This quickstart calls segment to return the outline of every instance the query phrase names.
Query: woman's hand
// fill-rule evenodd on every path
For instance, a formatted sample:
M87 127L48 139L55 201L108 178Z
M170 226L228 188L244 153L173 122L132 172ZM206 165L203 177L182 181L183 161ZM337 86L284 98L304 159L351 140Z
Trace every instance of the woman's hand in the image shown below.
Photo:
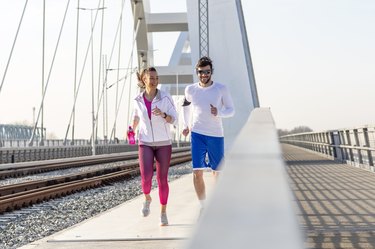
M152 111L152 113L156 116L162 116L165 114L156 106Z

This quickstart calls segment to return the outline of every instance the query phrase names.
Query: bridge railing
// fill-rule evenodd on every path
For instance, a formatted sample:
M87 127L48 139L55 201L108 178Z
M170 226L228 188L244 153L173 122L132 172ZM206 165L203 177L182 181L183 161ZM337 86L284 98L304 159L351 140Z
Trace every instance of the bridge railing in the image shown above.
M333 159L358 167L375 172L374 164L375 150L375 125L348 129L333 130L321 132L313 132L294 134L279 137L281 143L285 143L297 146L323 154Z
M0 139L0 148L9 148L32 147L41 147L46 146L44 147L67 146L82 146L91 145L91 141L88 139L75 139L73 143L71 139L65 140L63 139L47 139L43 140L43 146L40 145L40 141L36 140L30 144L30 139ZM96 140L96 145L101 146L99 145L118 144L123 144L128 142L124 140L120 140L116 138L116 139L112 141L106 140ZM188 138L181 135L179 136L180 140L174 139L171 140L176 144L190 142ZM174 133L172 138L176 137Z
M33 147L39 147L40 141L36 140L30 146L30 140L28 139L0 139L0 147L7 148L11 148L28 147L32 146ZM47 139L43 141L43 146L51 147L58 146L64 146L64 139ZM76 139L75 141L74 139L74 144L72 144L71 140L67 140L66 145L71 146L81 146L88 145L90 144L90 140L82 139ZM98 140L97 144L101 145L102 144L106 144L106 141L102 140Z
M82 145L67 146L62 145L56 146L23 147L6 147L0 148L0 164L33 161L49 160L67 158L73 157L92 156L92 146L85 143ZM96 155L106 154L126 152L130 151L134 151L138 149L138 146L130 145L121 140L118 144L97 144L95 148L96 148ZM173 142L173 147L180 147L189 146L191 142Z

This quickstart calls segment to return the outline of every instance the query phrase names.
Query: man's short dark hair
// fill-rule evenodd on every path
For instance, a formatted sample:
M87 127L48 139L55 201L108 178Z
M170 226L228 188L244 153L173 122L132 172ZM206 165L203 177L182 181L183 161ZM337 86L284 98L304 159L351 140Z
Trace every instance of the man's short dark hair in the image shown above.
M204 56L200 58L197 63L195 67L197 68L202 67L208 66L209 65L211 69L213 69L212 62L212 61L208 56Z

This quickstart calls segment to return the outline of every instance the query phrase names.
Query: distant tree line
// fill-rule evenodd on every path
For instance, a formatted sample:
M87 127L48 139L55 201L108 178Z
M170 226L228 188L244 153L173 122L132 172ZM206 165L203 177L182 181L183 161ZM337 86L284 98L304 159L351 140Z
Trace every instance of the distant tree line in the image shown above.
M281 136L293 134L308 132L313 132L313 131L310 127L306 126L299 126L292 129L293 130L282 129L278 129L278 135Z

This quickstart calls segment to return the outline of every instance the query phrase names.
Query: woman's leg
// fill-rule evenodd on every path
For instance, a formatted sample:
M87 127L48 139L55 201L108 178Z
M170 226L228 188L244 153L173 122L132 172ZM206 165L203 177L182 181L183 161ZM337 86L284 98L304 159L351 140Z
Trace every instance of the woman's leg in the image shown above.
M160 226L164 226L168 225L168 220L166 212L166 210L168 199L169 191L168 178L168 174L170 163L172 148L171 144L168 146L162 146L157 148L155 152L156 166L157 172L157 176L159 195L161 205Z
M141 182L142 190L145 195L146 200L151 201L150 193L152 185L153 170L154 158L154 152L152 147L144 145L139 145L139 163L141 175Z
M169 146L161 146L156 149L155 154L156 163L157 177L158 184L159 190L159 195L160 203L162 206L162 212L167 210L166 209L166 205L168 200L169 191L168 178L168 174L170 163L172 149L172 145L167 145Z

